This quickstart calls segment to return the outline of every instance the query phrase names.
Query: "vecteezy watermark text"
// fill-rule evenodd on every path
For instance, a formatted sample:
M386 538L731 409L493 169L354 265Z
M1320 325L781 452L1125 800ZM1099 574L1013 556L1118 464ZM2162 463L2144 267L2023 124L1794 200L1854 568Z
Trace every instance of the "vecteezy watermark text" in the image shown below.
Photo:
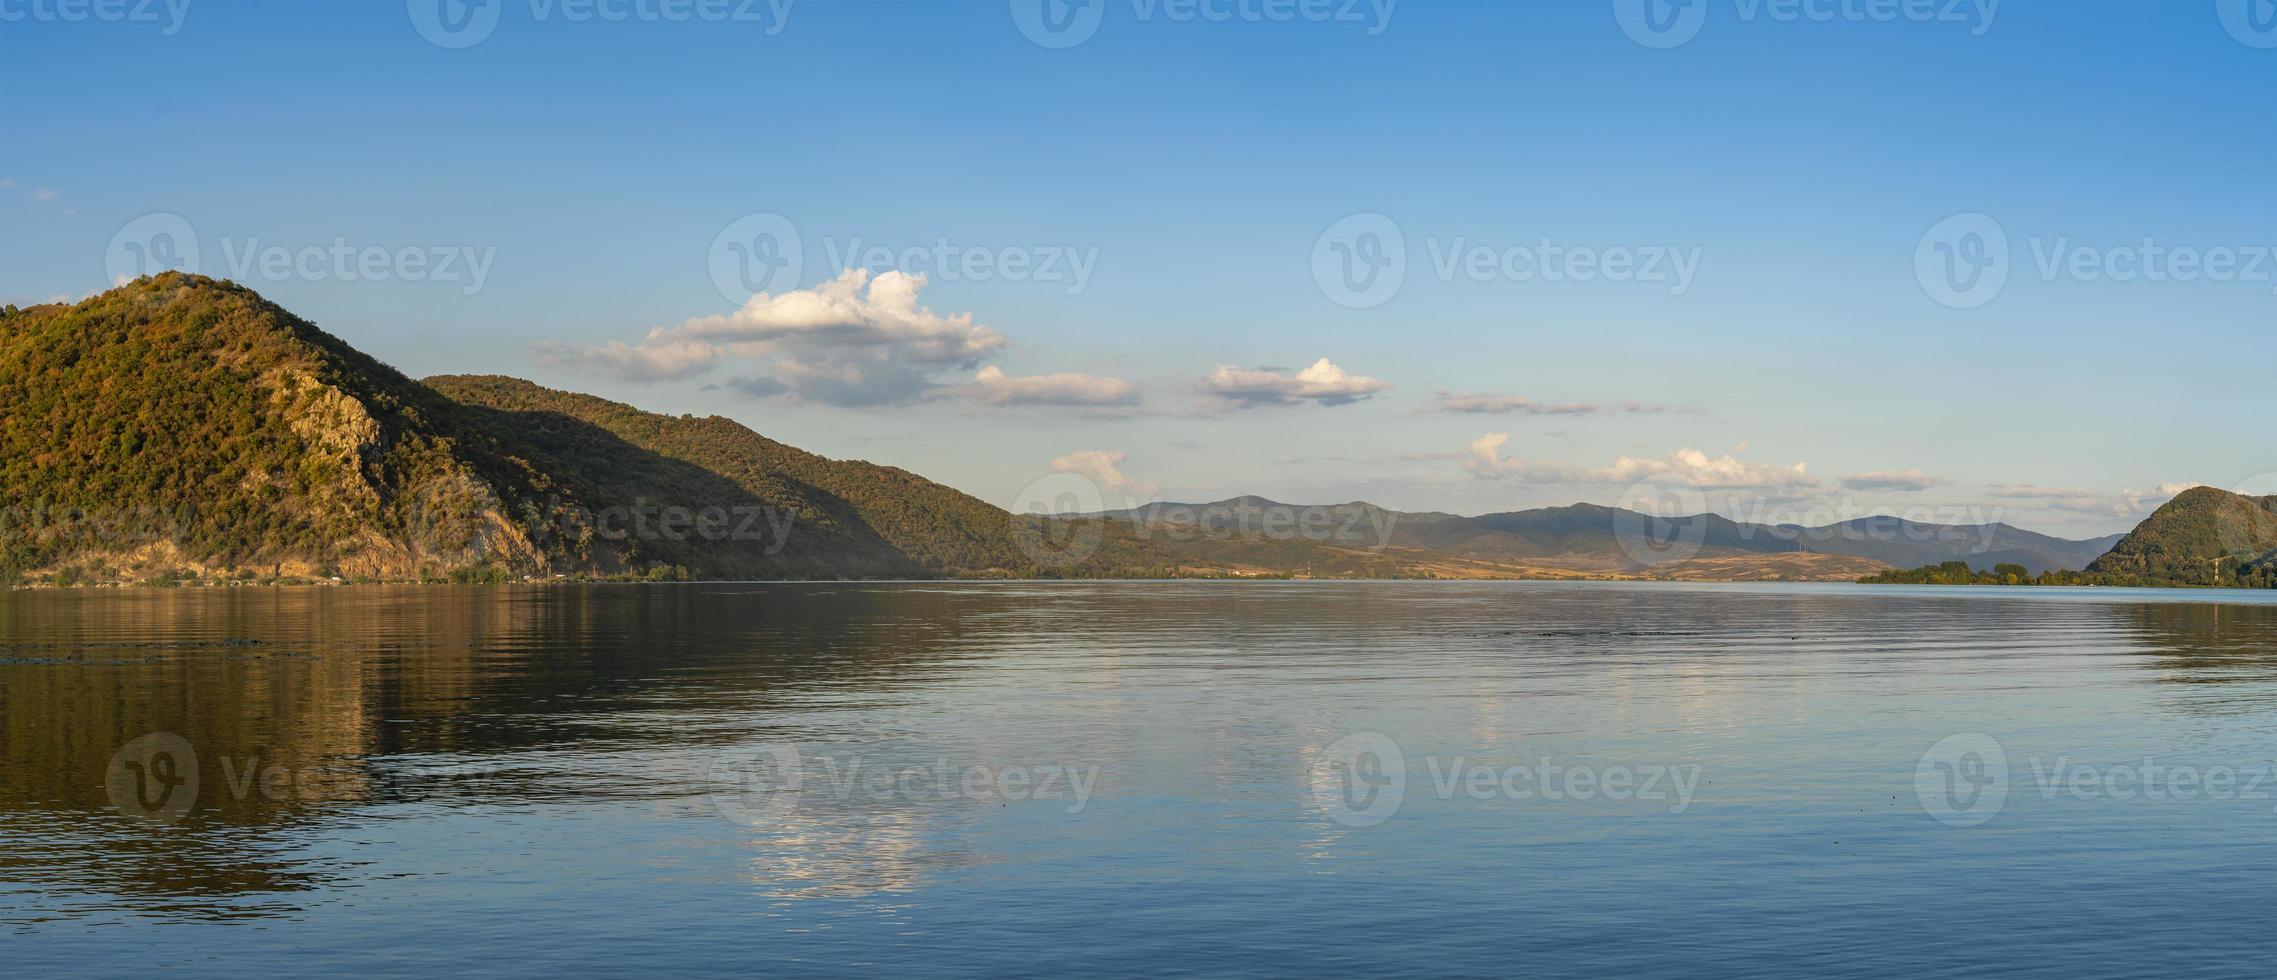
M1974 212L1952 216L1931 227L1917 243L1914 258L1915 278L1925 293L1938 303L1956 309L1976 309L1997 299L2017 274L2035 275L2041 282L2189 284L2270 284L2270 295L2277 295L2277 244L2223 243L2187 243L2146 235L2138 241L2090 242L2067 235L2034 235L2025 240L2029 263L2020 269L2016 266L2017 252L2005 226L1990 215Z
M1735 19L1743 24L1773 23L1925 24L1964 28L1972 38L1991 31L2003 0L1730 0ZM1712 0L1614 0L1615 21L1632 40L1648 48L1666 49L1686 45L1701 33L1715 4Z
M1131 19L1137 23L1164 22L1176 24L1223 23L1343 25L1363 29L1368 36L1381 35L1390 25L1400 0L1128 0ZM1087 42L1101 30L1113 0L1010 0L1010 15L1021 33L1038 46L1053 49L1072 48Z
M921 765L904 762L876 763L860 755L815 754L801 751L797 746L778 744L715 754L706 760L704 773L710 799L721 815L742 824L759 825L780 820L817 797L838 803L888 804L949 801L996 803L1049 801L1060 804L1066 815L1080 815L1088 806L1103 770L1099 765L1051 764L959 764L942 755Z
M1088 560L1102 546L1109 522L1128 525L1127 536L1145 542L1306 541L1336 545L1343 549L1381 553L1389 547L1399 518L1398 513L1365 505L1293 505L1265 502L1252 505L1227 502L1200 505L1167 503L1126 493L1113 495L1087 476L1058 471L1024 486L1010 507L1017 544L1031 560L1048 567L1067 567Z
M328 243L287 245L251 238L220 237L211 254L190 222L175 213L158 213L137 218L116 232L105 252L105 273L115 283L172 270L195 274L202 271L208 255L218 253L226 277L239 282L379 282L394 281L456 284L466 296L479 292L488 280L498 249L465 245L400 245L360 244L338 235Z
M1648 284L1678 297L1691 291L1704 251L1701 246L1670 243L1580 243L1543 236L1524 242L1491 242L1463 236L1433 236L1422 238L1428 272L1440 282L1539 284ZM1384 305L1399 293L1412 272L1410 238L1396 221L1380 213L1366 212L1339 219L1316 237L1310 259L1314 281L1325 297L1346 308L1363 309Z
M787 26L795 0L524 0L529 20L535 23L672 24L690 23L733 24L757 28L765 37L779 35ZM511 0L406 0L407 13L415 30L430 43L446 49L464 49L483 43L498 29Z
M1674 816L1692 807L1704 770L1699 764L1646 765L1571 763L1544 756L1517 762L1483 760L1465 756L1427 756L1422 767L1430 791L1441 801L1504 802L1569 802L1652 803ZM1410 774L1415 771L1396 740L1382 733L1364 732L1342 738L1322 750L1314 759L1313 786L1317 804L1331 821L1350 827L1372 826L1394 818L1416 785Z
M862 268L874 274L892 271L925 276L931 282L999 282L1051 284L1072 295L1084 292L1095 273L1101 253L1100 246L1055 242L985 243L940 234L926 244L883 244L861 236L821 238L822 258L833 273ZM707 251L708 270L719 295L740 306L761 293L780 293L800 286L806 266L806 239L796 222L777 212L757 212L736 218L715 235Z
M0 0L0 23L103 23L160 24L162 36L172 36L184 27L192 0Z
M2038 754L2027 758L2024 773L2040 800L2080 802L2263 802L2277 798L2277 770L2265 762L2247 766L2186 764L2162 761L2153 755L2118 763L2083 763L2063 754L2050 758ZM2003 744L1990 734L1971 732L1952 735L1931 746L1915 764L1915 795L1926 814L1955 828L1987 824L2005 810L2015 790L2011 760Z
M822 243L831 269L865 268L874 273L896 270L913 274L924 274L932 282L985 282L992 281L1052 283L1061 285L1069 296L1081 293L1087 286L1102 251L1098 245L1048 244L1000 246L961 245L942 235L929 245L896 247L871 243L860 237L844 240L826 236Z

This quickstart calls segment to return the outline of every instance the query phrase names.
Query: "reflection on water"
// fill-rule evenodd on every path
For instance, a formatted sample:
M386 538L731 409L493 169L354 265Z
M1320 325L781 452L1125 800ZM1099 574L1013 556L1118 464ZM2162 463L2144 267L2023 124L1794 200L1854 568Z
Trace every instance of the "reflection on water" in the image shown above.
M2236 916L2277 895L2277 803L2050 800L2024 783L2029 760L2178 759L2266 766L2277 751L2277 606L2264 598L2166 594L1516 583L993 584L21 592L0 596L0 912L14 960L93 974L274 965L358 969L726 966L774 957L818 973L1188 969L1228 975L1356 965L1492 968L1497 948L1545 975L1635 970L1822 975L1897 961L1923 972L2057 972L2125 953L2093 928L2133 915L2138 936L2208 944L2160 961L2179 976L2268 952ZM1972 831L1940 825L1913 798L1913 770L1931 743L1963 731L1997 737L2020 780L2000 818ZM1383 733L1406 759L1405 800L1380 826L1340 819L1337 746L1354 733ZM1537 761L1602 774L1693 766L1705 775L1685 808L1607 793L1528 796ZM801 781L722 785L721 763L795 746ZM1686 931L1658 946L1617 941L1645 927ZM1044 795L1036 784L1087 770L1096 782ZM2046 870L2089 861L2097 891ZM475 914L490 926L475 941L444 938ZM1480 770L1483 790L1445 783L1458 766Z

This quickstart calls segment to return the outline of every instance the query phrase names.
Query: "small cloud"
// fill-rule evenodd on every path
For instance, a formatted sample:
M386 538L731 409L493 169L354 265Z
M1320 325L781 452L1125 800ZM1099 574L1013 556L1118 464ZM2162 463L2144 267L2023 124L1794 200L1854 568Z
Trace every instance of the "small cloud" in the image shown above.
M757 295L732 314L691 319L675 327L654 329L636 345L617 341L601 347L539 346L539 356L558 364L635 381L671 380L701 375L733 359L767 360L774 379L794 397L845 406L897 405L926 397L938 386L937 373L959 367L970 369L978 359L1006 345L1003 337L966 314L940 315L917 302L927 278L891 270L873 277L867 269L849 269L837 279L806 290Z
M965 392L983 404L998 406L1116 407L1137 405L1140 400L1139 392L1132 383L1116 378L1076 373L1065 373L1031 376L1010 376L994 365L981 369Z
M1914 493L1949 485L1949 481L1929 476L1918 468L1899 471L1873 471L1843 477L1840 482L1845 489L1863 492Z
M1804 463L1781 466L1744 461L1732 455L1713 457L1690 447L1658 459L1619 457L1606 467L1588 468L1561 463L1506 457L1501 454L1509 439L1508 433L1489 433L1469 443L1466 469L1480 479L1512 480L1536 484L1579 484L1630 485L1652 481L1688 483L1706 489L1806 492L1820 490L1824 483L1809 475Z
M1119 470L1126 459L1126 453L1119 451L1084 450L1064 455L1052 461L1049 468L1054 472L1075 474L1084 477L1099 487L1104 494L1148 499L1155 493L1154 485L1132 480Z
M585 373L610 375L624 380L641 382L682 379L704 373L717 366L719 359L715 349L705 343L665 341L653 336L636 347L616 340L599 347L578 347L542 341L536 345L538 357L545 363Z
M1540 416L1572 416L1593 414L1600 410L1597 406L1579 403L1545 404L1520 396L1492 394L1460 394L1441 390L1435 394L1436 411L1451 414L1472 414L1487 415L1520 414Z
M725 381L722 386L750 398L759 399L769 398L788 393L790 389L772 377L760 377L736 377Z
M2133 518L2149 514L2185 491L2204 484L2189 482L2161 483L2155 491L2122 490L2115 494L2101 494L2087 490L2045 487L2032 484L2012 485L1992 485L1987 492L1998 498L2035 501L2051 509L2091 515Z
M1389 387L1388 383L1376 379L1350 374L1323 357L1311 366L1293 375L1271 368L1243 369L1228 365L1218 366L1201 384L1202 391L1240 409L1273 405L1294 405L1309 402L1326 406L1339 406L1367 399Z
M59 195L55 190L48 188L39 188L31 192L30 196L32 200L40 202L54 201Z

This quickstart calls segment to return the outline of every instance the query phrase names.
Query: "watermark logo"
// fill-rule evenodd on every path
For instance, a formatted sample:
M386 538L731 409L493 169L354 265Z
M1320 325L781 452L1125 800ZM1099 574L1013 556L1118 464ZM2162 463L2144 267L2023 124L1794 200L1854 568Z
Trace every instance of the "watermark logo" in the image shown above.
M507 0L407 0L407 12L416 31L430 43L445 49L463 49L482 43L496 30Z
M806 764L798 747L789 745L766 745L743 751L713 755L706 760L704 780L714 788L708 796L719 814L730 821L752 827L778 822L796 806L805 782Z
M1014 518L1013 538L1029 560L1046 567L1062 567L1079 564L1096 554L1104 543L1105 519L1099 516L1105 509L1104 496L1097 483L1077 473L1059 472L1038 479L1022 489L1009 509Z
M1395 816L1404 801L1407 784L1405 756L1396 741L1381 733L1367 732L1347 736L1326 747L1316 761L1314 785L1318 801L1330 820L1347 827L1361 828L1379 825Z
M837 270L860 268L876 274L892 271L924 276L928 282L950 283L991 281L1058 284L1071 296L1085 291L1102 251L1098 245L1044 244L997 247L961 245L942 235L929 245L897 248L857 237L845 240L826 236L821 244L830 269Z
M1698 35L1705 24L1709 0L1613 0L1615 18L1622 30L1637 43L1648 48L1663 49L1675 48L1690 42Z
M335 236L330 243L291 246L268 243L260 238L223 237L216 239L224 275L239 282L374 282L395 281L457 284L466 296L484 288L496 257L496 248L465 245L389 246L353 243L343 236ZM169 270L198 274L206 256L197 231L184 217L170 212L145 215L120 228L105 251L105 273L114 284Z
M2042 800L2084 803L2265 802L2272 799L2277 773L2267 764L2248 766L2175 764L2147 755L2138 761L2081 763L2067 755L2027 757L2024 768L2016 771L1999 740L1982 733L1962 733L1943 739L1923 754L1915 769L1915 792L1925 812L1946 825L1965 828L1982 826L2001 814L2012 797L2012 773L2029 777L2029 787Z
M765 36L779 35L787 26L794 0L526 0L529 19L536 24L557 21L572 23L729 23L762 25ZM407 0L407 11L414 30L431 43L446 49L465 49L484 43L497 29L510 0Z
M1993 820L2004 808L2011 788L2007 754L1998 740L1984 733L1961 733L1940 740L1918 759L1914 774L1914 789L1917 800L1927 814L1947 826L1966 828L1980 826Z
M106 282L117 283L169 271L196 274L200 270L201 252L198 237L192 225L178 213L154 213L141 216L123 226L110 240L105 253Z
M1396 222L1384 214L1370 212L1351 215L1332 224L1317 237L1312 250L1311 266L1315 284L1329 300L1350 309L1368 309L1383 305L1399 292L1407 276L1408 256L1406 238Z
M685 506L638 498L631 504L591 508L550 499L540 522L531 527L540 540L578 541L588 535L612 542L734 542L763 545L759 552L770 557L782 553L789 544L797 515L793 509L756 504ZM427 507L414 507L414 520L428 524Z
M2240 43L2258 49L2277 49L2277 0L2215 0L2220 20L2230 35Z
M1061 470L1027 485L1012 505L1015 538L1033 562L1055 567L1080 563L1098 551L1110 521L1127 524L1129 539L1144 543L1160 541L1176 544L1236 541L1303 541L1330 544L1345 552L1362 551L1380 554L1389 548L1400 516L1395 512L1361 504L1293 505L1264 502L1228 501L1210 504L1176 504L1132 493L1129 483L1110 494L1098 481L1082 473Z
M712 283L722 297L739 307L758 294L796 289L804 274L804 245L799 230L791 220L779 213L763 212L742 216L716 234L707 254Z
M1097 33L1103 21L1108 0L1010 0L1011 16L1022 34L1035 44L1048 49L1059 50L1081 45Z
M1663 285L1671 297L1687 294L1699 270L1704 250L1698 245L1569 242L1546 236L1520 244L1489 243L1464 236L1442 237L1434 235L1421 238L1428 267L1414 267L1443 283L1589 284L1602 283ZM1354 310L1372 308L1388 303L1409 280L1411 240L1396 221L1380 213L1364 212L1337 221L1315 239L1310 258L1315 284L1330 301Z
M2010 275L2010 241L2000 222L1983 213L1966 213L1947 218L1929 229L1918 242L1914 257L1915 280L1934 301L1953 309L1974 309L1992 302L2005 288Z
M1347 736L1326 747L1314 758L1311 782L1316 807L1334 823L1353 828L1373 827L1394 818L1413 791L1427 793L1438 800L1483 803L1563 802L1662 803L1670 816L1685 813L1693 804L1705 770L1698 765L1567 764L1546 755L1516 765L1464 756L1426 756L1416 769L1396 741L1383 733L1365 732Z
M179 32L185 24L191 0L0 0L0 23L40 22L45 23L79 23L88 22L113 23L162 24L161 36L171 36Z
M2137 241L2112 244L2081 242L2068 235L2034 235L2022 238L2023 249L2016 248L2003 224L1986 214L1970 213L1949 217L1930 229L1917 244L1914 262L1917 282L1932 299L1954 309L1973 309L1994 301L2020 272L2046 283L2277 284L2277 244L2183 244L2148 235Z
M1665 477L1631 484L1614 504L1614 535L1619 548L1631 561L1644 568L1689 560L1703 551L1709 527L1708 505L1704 491L1697 482L1685 477Z
M1732 0L1734 19L1743 25L1761 23L1936 24L1965 26L1972 37L1985 35L1994 26L2002 0ZM1632 41L1649 48L1666 49L1682 46L1697 37L1705 23L1711 0L1613 0L1616 20Z
M1400 0L1128 0L1134 22L1279 24L1296 23L1359 25L1371 36L1379 36L1387 30ZM1098 34L1111 0L1010 0L1010 16L1023 35L1041 47L1058 50L1079 46Z
M791 745L770 745L713 756L706 761L704 776L715 808L724 818L750 827L782 822L808 798L873 806L948 802L1001 804L1047 801L1064 802L1063 812L1071 816L1083 813L1098 785L1103 768L1096 765L959 765L942 756L926 764L872 764L862 756L808 755Z
M200 767L197 755L187 739L172 733L149 733L131 741L114 753L106 771L106 792L115 809L132 818L160 824L172 824L182 819L196 803L200 786Z

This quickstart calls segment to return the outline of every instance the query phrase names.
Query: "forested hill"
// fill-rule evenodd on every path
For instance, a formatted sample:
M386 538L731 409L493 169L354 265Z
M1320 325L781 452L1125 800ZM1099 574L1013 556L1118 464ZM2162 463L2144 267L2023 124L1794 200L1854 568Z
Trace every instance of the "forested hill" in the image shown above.
M2277 561L2277 496L2250 497L2207 486L2185 491L2153 513L2088 569L2090 573L2167 580L2185 584L2231 584L2239 575L2269 570Z
M1032 564L1014 536L1015 523L1003 509L901 469L866 462L832 460L769 439L728 418L659 415L597 397L545 388L524 380L500 376L440 376L426 379L426 384L464 404L497 413L499 420L523 434L552 466L591 471L597 480L618 469L611 448L624 445L725 477L761 500L797 509L804 519L861 530L863 538L880 542L924 568L957 573L1010 572Z
M1988 573L1959 562L1879 574L1863 581L1877 584L1994 585L2052 585L2059 586L2277 588L2277 497L2251 497L2209 487L2187 490L2157 510L2082 572L2049 571L2035 575L2021 566L2003 565Z
M389 576L481 566L539 568L569 557L557 542L545 543L515 516L556 489L464 418L457 405L239 286L169 273L132 283L78 303L0 310L0 520L0 572L11 578L38 571L60 581L94 578L138 579L171 572ZM583 558L605 566L614 556L598 548Z
M725 418L673 418L505 378L437 378L447 392L406 377L239 285L171 272L137 281L77 303L0 309L0 583L140 582L181 578L501 579L553 575L671 578L807 578L1161 572L1162 557L1112 530L1077 563L1031 547L1039 525L896 468L825 459L767 439Z

